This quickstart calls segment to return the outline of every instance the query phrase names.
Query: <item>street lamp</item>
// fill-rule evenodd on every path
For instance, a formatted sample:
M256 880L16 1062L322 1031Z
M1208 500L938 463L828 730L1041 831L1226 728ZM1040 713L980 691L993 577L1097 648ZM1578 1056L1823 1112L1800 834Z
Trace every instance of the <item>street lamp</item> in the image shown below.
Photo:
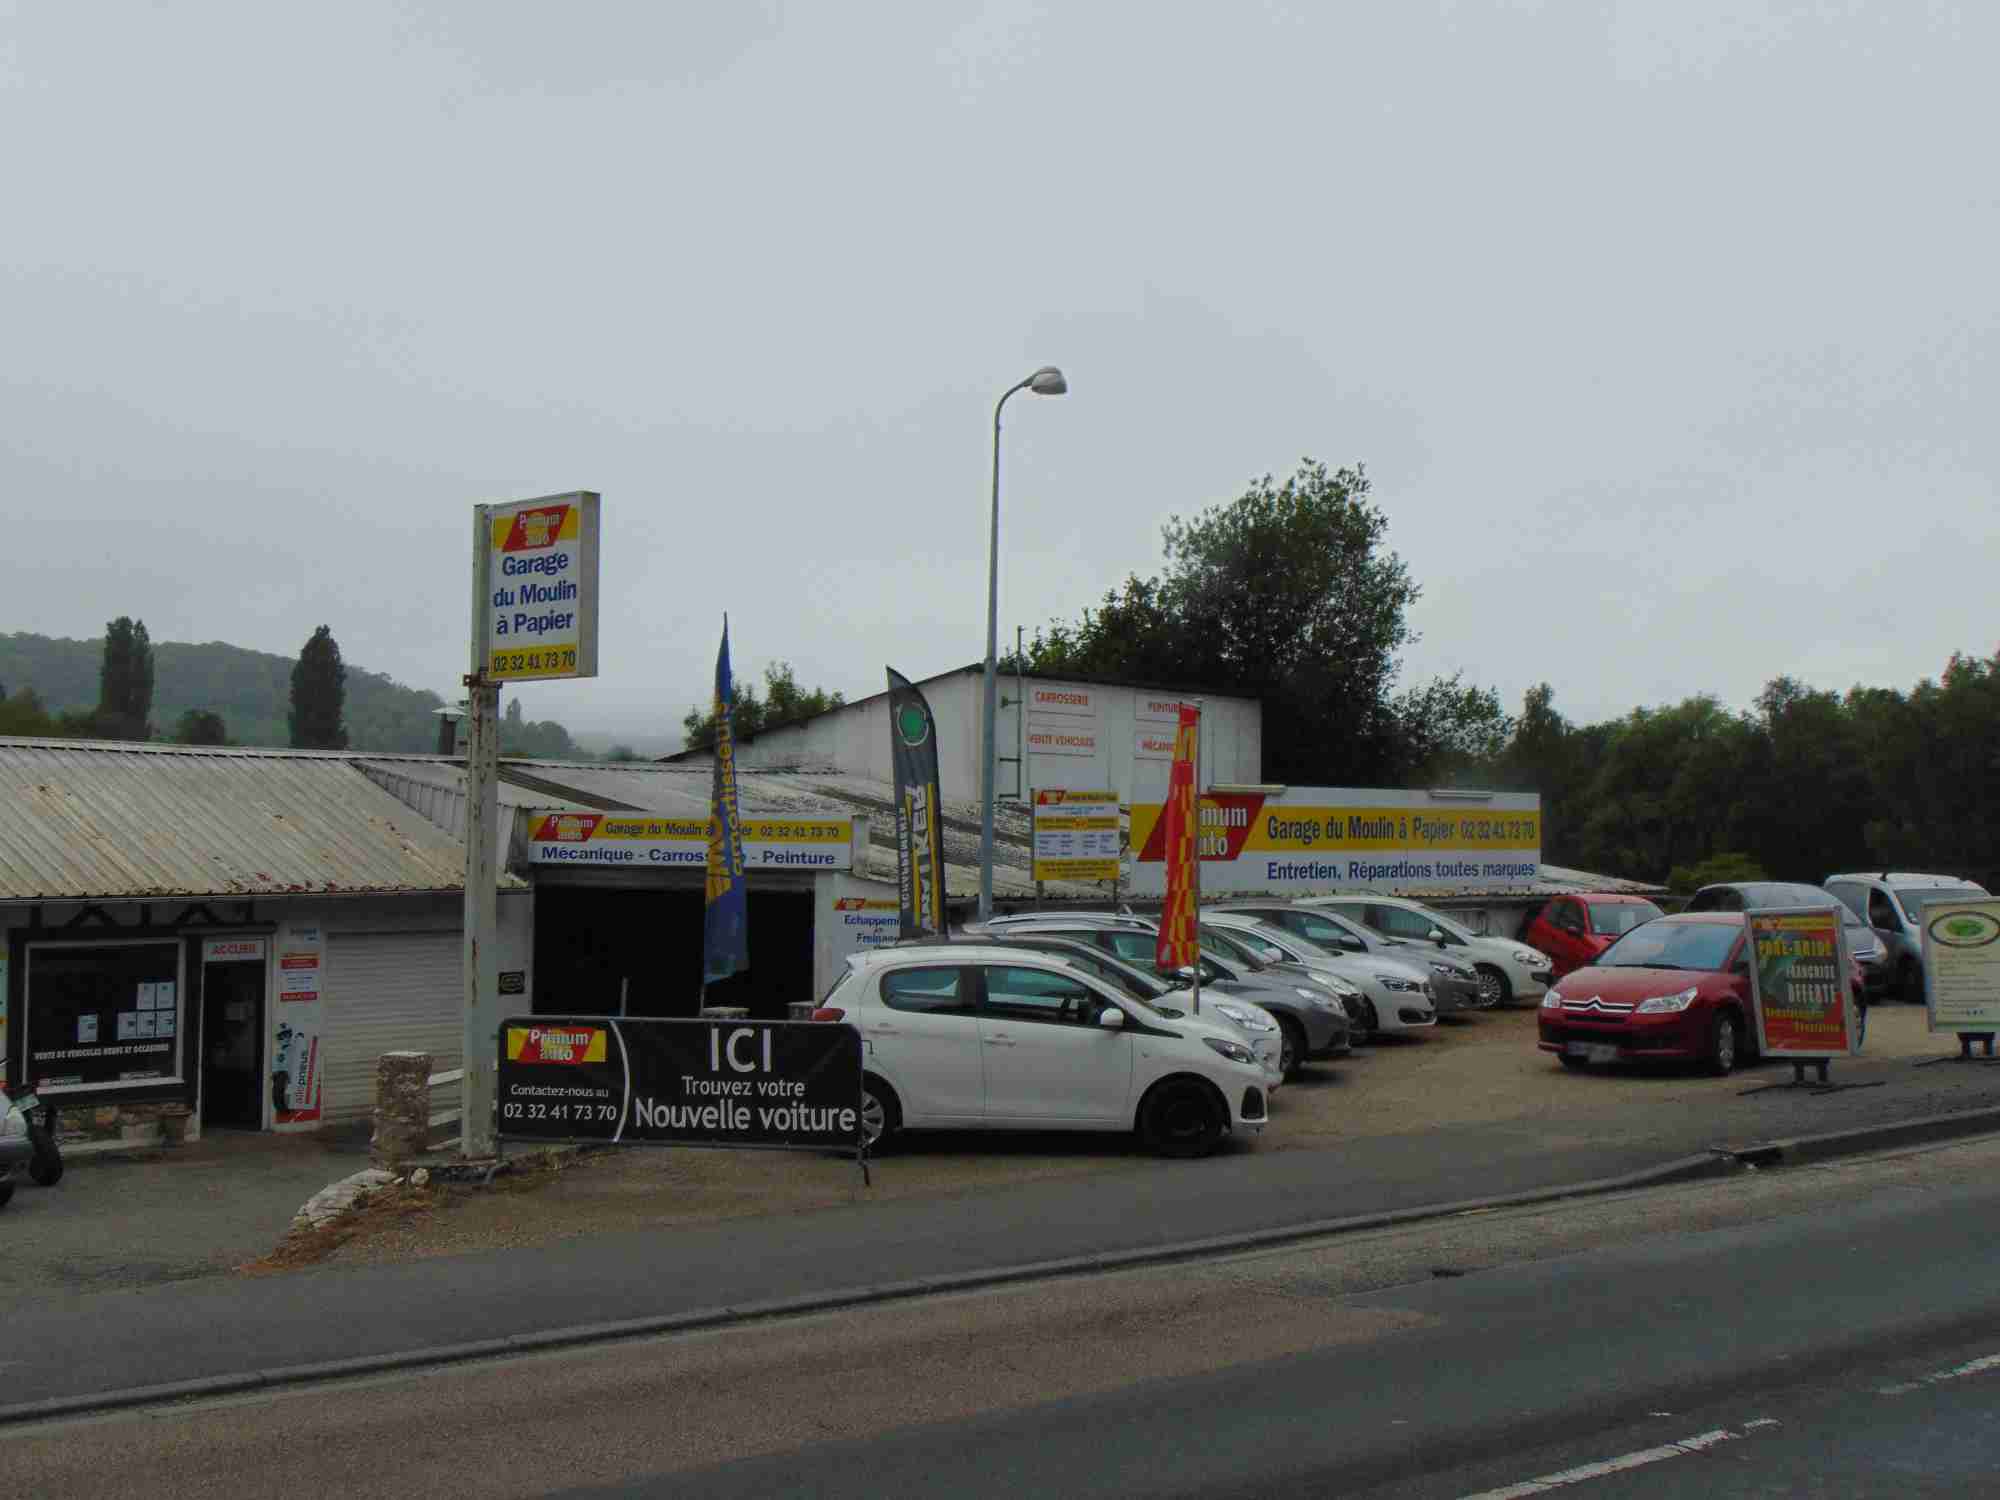
M1001 412L1010 396L1024 389L1038 395L1061 396L1069 389L1061 371L1053 366L1044 366L1006 391L996 404L994 415L992 501L989 549L989 601L984 679L982 782L982 824L978 918L983 922L991 917L994 855L997 686L997 571Z

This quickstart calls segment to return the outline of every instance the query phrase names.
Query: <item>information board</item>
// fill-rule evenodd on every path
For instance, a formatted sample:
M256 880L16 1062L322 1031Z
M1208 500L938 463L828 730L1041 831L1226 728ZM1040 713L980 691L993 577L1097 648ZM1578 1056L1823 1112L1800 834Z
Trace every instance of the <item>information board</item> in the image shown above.
M500 1137L527 1140L855 1149L861 1147L862 1049L859 1031L851 1025L795 1022L537 1016L510 1018L501 1025L497 1092Z
M1839 908L1830 906L1823 908L1769 909L1747 912L1745 918L1759 1050L1764 1056L1782 1059L1823 1059L1849 1056L1858 1051L1859 1030L1849 978L1850 966Z
M1938 893L1946 899L1932 899L1919 908L1930 1032L1989 1034L2000 1031L2000 898L1974 896L1967 900L1947 891Z
M1033 878L1038 881L1057 880L1092 881L1118 878L1121 837L1119 800L1111 791L1071 791L1044 789L1036 791L1033 812Z

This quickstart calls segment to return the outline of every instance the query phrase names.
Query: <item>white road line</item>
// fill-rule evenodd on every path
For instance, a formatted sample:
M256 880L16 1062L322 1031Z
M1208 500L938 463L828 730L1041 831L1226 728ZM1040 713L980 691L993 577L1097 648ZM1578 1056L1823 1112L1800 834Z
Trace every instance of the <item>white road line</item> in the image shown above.
M2000 1353L1980 1358L1950 1369L1932 1373L1915 1380L1878 1388L1878 1395L1899 1396L1921 1389L1926 1385L1934 1385L1978 1374L2000 1367Z
M1461 1500L1521 1500L1557 1489L1666 1460L1700 1453L1744 1434L1724 1429L1717 1429L1661 1446L1637 1451L1610 1459L1565 1470L1474 1495L1464 1496ZM1758 1418L1744 1423L1745 1431L1780 1425L1774 1419Z

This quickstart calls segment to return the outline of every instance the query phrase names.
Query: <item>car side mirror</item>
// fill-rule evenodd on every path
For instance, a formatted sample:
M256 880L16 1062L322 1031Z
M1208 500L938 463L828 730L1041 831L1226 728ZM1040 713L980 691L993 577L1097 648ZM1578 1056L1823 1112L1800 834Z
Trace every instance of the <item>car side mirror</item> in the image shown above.
M1097 1023L1100 1028L1115 1029L1122 1028L1125 1024L1125 1013L1118 1006L1107 1006L1099 1015Z
M1429 940L1439 947L1443 947L1446 941L1445 934L1440 928L1432 927L1428 934Z

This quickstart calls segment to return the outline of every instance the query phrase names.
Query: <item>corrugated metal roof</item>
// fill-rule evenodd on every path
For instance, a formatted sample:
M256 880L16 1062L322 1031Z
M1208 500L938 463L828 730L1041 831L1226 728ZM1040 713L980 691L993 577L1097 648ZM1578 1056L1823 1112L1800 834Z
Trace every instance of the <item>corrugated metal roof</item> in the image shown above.
M362 775L352 755L0 737L0 901L432 891L462 889L464 854L459 842Z

